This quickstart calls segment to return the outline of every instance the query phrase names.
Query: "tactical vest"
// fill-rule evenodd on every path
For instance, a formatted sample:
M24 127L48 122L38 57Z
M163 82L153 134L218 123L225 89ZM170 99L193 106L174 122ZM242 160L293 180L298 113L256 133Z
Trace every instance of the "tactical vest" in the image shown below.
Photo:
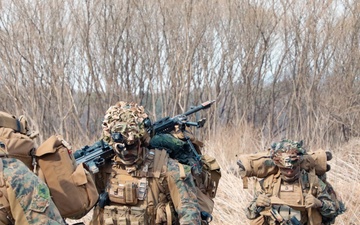
M296 182L292 184L285 184L281 182L280 172L272 175L259 182L265 193L271 195L270 199L273 205L277 205L277 207L275 208L284 219L289 219L294 215L302 224L313 225L321 225L322 220L321 215L318 210L314 209L306 209L305 207L304 196L310 193L317 197L318 182L318 178L315 174L315 171L308 173L303 170L300 174L299 182ZM276 224L271 215L269 208L266 208L261 214L267 217L271 221L268 221L269 225L274 225Z
M139 168L125 167L118 164L113 165L109 171L107 180L106 191L109 197L110 203L103 208L103 215L100 224L104 224L108 225L115 224L120 225L137 224L142 225L169 224L176 224L175 211L169 195L168 187L163 175L166 173L166 165L168 160L168 156L165 150L148 150L143 158L144 160ZM179 164L180 168L183 165Z

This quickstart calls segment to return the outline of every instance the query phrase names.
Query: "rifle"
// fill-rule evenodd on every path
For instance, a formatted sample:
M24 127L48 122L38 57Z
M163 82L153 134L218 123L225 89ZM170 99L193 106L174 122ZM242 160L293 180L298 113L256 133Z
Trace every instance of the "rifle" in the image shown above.
M193 122L187 121L187 117L192 114L198 111L209 108L215 101L207 101L197 106L192 108L184 113L171 118L169 117L165 117L159 120L152 124L149 118L144 120L144 124L147 130L152 137L157 134L164 134L169 133L175 129L175 125L178 125L181 131L185 131L186 126L195 126L198 128L202 127L207 119L202 119L197 122ZM85 163L89 169L90 172L94 174L100 171L98 167L104 165L106 161L112 158L115 154L111 146L107 143L102 140L96 142L90 146L87 145L80 149L74 152L74 157L77 164ZM184 135L185 138L191 150L196 156L196 163L193 167L196 173L201 173L201 164L200 166L201 159L190 139L188 136Z
M201 110L209 108L215 101L216 100L211 100L213 101L207 101L199 105L194 107L182 114L177 115L171 118L167 116L155 122L150 126L148 126L148 132L153 135L161 133L169 133L174 130L175 125L179 125L180 129L183 131L185 130L185 126L195 126L198 128L202 128L206 121L205 117L197 122L191 122L187 120L188 116Z
M284 225L301 225L300 221L294 216L293 216L288 220L284 220L284 218L272 207L271 206L270 212L274 220L278 222L279 224Z
M201 157L198 153L190 139L190 137L186 135L185 131L186 127L195 126L196 128L200 128L204 126L206 119L204 118L200 119L198 122L194 122L188 121L188 116L201 110L209 108L216 101L214 100L204 102L199 105L194 107L182 114L177 115L171 118L169 117L165 117L155 122L150 126L146 126L150 123L144 123L148 131L152 137L156 135L163 134L168 134L172 132L175 128L175 126L178 126L180 131L184 134L184 138L190 149L192 153L195 157L195 161L190 163L195 174L200 174L202 165L201 164Z
M89 146L87 145L80 149L74 152L74 157L77 165L83 163L88 167L90 172L94 174L98 172L99 172L99 166L100 166L104 165L106 161L112 158L115 154L111 146L106 142L102 140L95 142L93 145Z

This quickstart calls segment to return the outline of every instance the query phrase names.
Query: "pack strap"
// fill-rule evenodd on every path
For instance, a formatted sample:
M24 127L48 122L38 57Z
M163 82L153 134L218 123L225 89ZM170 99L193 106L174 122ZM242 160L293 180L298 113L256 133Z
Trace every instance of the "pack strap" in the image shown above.
M321 225L321 216L318 210L312 208L308 208L307 210L309 222L310 225ZM315 172L315 169L313 169L308 172L308 178L310 185L309 191L308 194L312 194L313 190L318 188L318 179Z
M183 164L179 163L178 163L180 175L180 177L182 180L185 179L186 176L185 171Z
M26 134L26 130L24 126L20 121L9 114L2 112L0 112L0 127L4 127L13 129L14 131L19 132L23 134Z
M249 177L245 176L240 178L242 178L243 185L243 189L248 189L248 178Z
M159 178L162 170L163 165L165 165L167 161L168 157L166 150L157 150L155 151L154 164L154 177Z
M0 187L3 187L5 184L4 177L3 166L3 162L1 158L0 160Z
M172 225L172 214L170 206L170 203L168 202L165 207L166 214L167 220L167 225Z

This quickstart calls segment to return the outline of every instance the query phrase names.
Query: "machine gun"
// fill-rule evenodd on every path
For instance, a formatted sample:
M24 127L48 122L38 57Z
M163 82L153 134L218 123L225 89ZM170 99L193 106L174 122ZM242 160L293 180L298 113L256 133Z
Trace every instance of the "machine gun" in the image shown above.
M194 107L182 114L176 115L177 116L171 118L169 117L165 117L157 121L150 126L146 126L148 127L148 132L153 135L161 133L169 133L174 130L176 124L179 126L180 130L185 130L186 125L187 126L194 126L198 128L199 128L203 127L206 121L205 117L197 122L194 122L188 121L188 116L201 110L209 108L215 101L213 100L211 101L207 101L195 107Z
M186 126L195 126L198 128L203 127L206 119L202 119L197 122L188 121L188 116L201 110L209 108L215 101L207 101L197 106L192 108L184 113L171 118L169 117L165 117L153 123L148 118L144 120L144 124L151 137L158 135L159 138L161 134L169 134L174 130L176 125L179 126L180 131L185 131ZM77 164L85 163L89 169L91 173L97 173L100 169L97 167L104 165L106 161L112 158L115 154L111 146L102 140L96 142L90 146L86 146L74 152L74 157ZM184 135L186 142L195 158L194 162L190 163L196 174L201 172L201 157L197 152L189 137ZM158 145L156 146L150 146L153 147L167 147ZM185 150L181 148L180 151Z
M188 135L186 135L186 127L195 126L193 127L199 128L203 127L206 121L205 117L201 119L197 122L188 121L188 116L201 110L209 108L215 101L213 100L211 101L207 101L199 105L194 107L182 114L177 115L171 118L169 117L165 117L155 122L150 126L144 126L148 127L148 131L153 138L150 142L151 147L160 148L164 148L168 150L170 157L177 159L181 163L183 163L191 166L194 173L199 175L201 172L201 157L194 146ZM162 135L165 134L169 134L174 131L176 126L178 126L178 130L183 133L184 138L187 146L184 145L177 149L175 147L179 146L173 143L176 141L170 139L176 139L170 135ZM161 142L156 141L157 136L160 136ZM191 150L187 153L186 150ZM168 142L165 141L167 138Z

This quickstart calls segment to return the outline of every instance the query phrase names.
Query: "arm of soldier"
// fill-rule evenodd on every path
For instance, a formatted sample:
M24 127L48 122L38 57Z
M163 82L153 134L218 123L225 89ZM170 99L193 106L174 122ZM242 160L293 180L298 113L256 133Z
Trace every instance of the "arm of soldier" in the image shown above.
M16 224L22 224L26 225L41 224L64 225L65 223L54 203L51 199L49 190L45 183L27 168L22 162L15 159L9 159L4 160L4 176L8 184L7 193L11 212Z
M176 160L169 159L167 167L168 167L167 183L170 191L170 195L177 213L180 225L189 225L187 224L200 225L201 223L200 208L197 200L196 191L196 187L193 178L191 174L191 168L186 165L180 165Z
M335 215L336 213L336 208L335 203L332 199L330 195L327 191L327 187L325 183L320 179L319 180L319 186L317 194L317 198L322 202L322 206L318 209L321 215L325 217L331 217Z
M252 201L250 203L245 209L245 214L248 219L254 219L258 217L259 215L258 211L257 213L257 208L256 203L257 197L259 193L255 193L254 197Z
M259 212L261 211L261 207L269 206L270 204L270 200L268 196L268 195L263 194L264 192L261 187L259 182L256 182L255 188L255 192L253 200L250 202L247 208L245 208L245 213L247 218L252 220L260 216Z

